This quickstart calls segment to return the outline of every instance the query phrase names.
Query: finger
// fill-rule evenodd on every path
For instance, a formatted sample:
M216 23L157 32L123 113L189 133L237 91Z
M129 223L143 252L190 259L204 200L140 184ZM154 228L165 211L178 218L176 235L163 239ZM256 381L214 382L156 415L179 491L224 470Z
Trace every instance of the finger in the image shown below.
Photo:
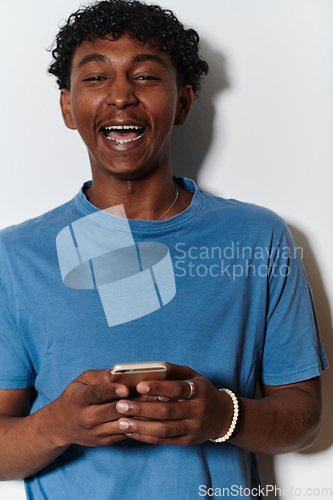
M91 405L105 403L106 401L110 401L128 396L129 390L126 386L122 384L110 383L99 383L101 384L91 385L80 384L77 391L75 395L75 402L81 406L89 406Z
M93 434L103 434L107 435L113 433L119 433L119 428L115 421L119 419L119 415L115 408L115 405L113 404L114 408L110 408L111 403L106 405L97 405L91 406L87 408L78 416L77 421L80 428L89 431L93 430Z
M168 398L186 399L190 396L191 392L191 387L187 380L181 380L173 381L175 380L160 381L153 380L149 381L140 382L136 387L137 392L141 394L147 394L155 396L160 396ZM195 390L197 391L198 380L194 379L191 379L195 386Z
M168 422L139 420L130 418L119 418L118 423L119 429L127 433L154 437L163 440L167 438L178 437L187 434L192 434L191 430L190 421L186 419L182 420L166 421Z
M105 423L114 421L119 419L124 414L119 412L116 406L116 401L103 404L98 404L89 406L86 410L86 416L90 419L91 423L91 427L95 425L99 425ZM144 398L143 401L156 401L155 397L149 399L145 397L139 396L139 398ZM122 402L128 407L129 405L127 399ZM139 403L133 403L129 403L134 406ZM135 414L135 410L133 410L133 414Z
M94 385L102 383L110 383L111 381L111 370L109 369L94 370L90 369L91 370L87 370L77 377L76 380L89 385Z
M134 416L136 417L155 420L178 420L192 417L193 412L193 407L183 403L168 401L170 402L147 402L149 403L127 400L120 400L115 405L116 410L122 415Z
M187 366L183 365L179 365L170 363L166 363L167 367L167 376L168 380L185 380L189 378L192 378L199 375L198 373L191 368Z
M89 422L80 421L79 425L81 430L76 441L77 442L86 446L102 446L115 443L127 437L125 432L119 428L118 421L110 422L90 427Z
M133 396L127 398L128 401L135 401L150 402L154 402L159 401L159 397L157 396L145 395L137 394ZM168 400L170 399L166 398L164 398Z
M123 415L118 412L116 406L116 402L110 402L110 403L91 405L87 407L83 410L85 412L80 416L80 420L79 424L83 427L87 429L91 429L97 426L109 423L114 422L119 419Z

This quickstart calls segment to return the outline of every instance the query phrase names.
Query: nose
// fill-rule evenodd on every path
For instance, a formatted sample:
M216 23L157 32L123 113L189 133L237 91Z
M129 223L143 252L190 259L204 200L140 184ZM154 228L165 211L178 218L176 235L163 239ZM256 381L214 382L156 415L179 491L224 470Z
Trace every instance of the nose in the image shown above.
M123 109L130 106L134 106L139 102L135 94L133 87L130 82L127 78L117 78L110 82L110 86L109 93L107 98L107 102L108 106L113 106L119 109Z

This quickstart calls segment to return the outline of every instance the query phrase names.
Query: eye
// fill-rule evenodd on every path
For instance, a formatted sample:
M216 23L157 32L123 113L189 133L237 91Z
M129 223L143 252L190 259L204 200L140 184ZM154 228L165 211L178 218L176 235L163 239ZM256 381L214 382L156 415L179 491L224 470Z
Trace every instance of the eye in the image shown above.
M156 80L160 80L160 78L148 75L142 75L140 76L135 78L135 80L145 81Z
M107 79L106 77L100 76L93 76L85 79L83 79L83 82L97 82L102 81Z

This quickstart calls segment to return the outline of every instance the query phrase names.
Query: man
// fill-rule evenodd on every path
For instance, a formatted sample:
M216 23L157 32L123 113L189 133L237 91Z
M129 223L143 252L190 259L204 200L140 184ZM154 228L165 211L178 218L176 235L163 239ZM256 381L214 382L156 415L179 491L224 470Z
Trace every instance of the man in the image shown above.
M58 35L49 72L57 76L61 92L61 107L66 126L79 132L88 150L93 177L73 200L47 214L1 233L0 431L1 435L0 479L26 478L27 498L189 499L235 493L261 497L260 480L253 452L280 453L307 448L319 433L321 415L320 374L327 364L318 335L308 283L290 235L282 220L270 211L248 204L215 198L198 191L193 181L171 177L170 146L172 127L185 123L201 76L207 72L207 64L198 57L198 35L192 30L187 30L167 11L135 1L111 0L98 3L72 15ZM127 385L111 382L110 367L118 362L140 362L160 359L169 362L166 381L146 380L137 385L137 396L130 395ZM263 399L253 400L257 379L261 384Z

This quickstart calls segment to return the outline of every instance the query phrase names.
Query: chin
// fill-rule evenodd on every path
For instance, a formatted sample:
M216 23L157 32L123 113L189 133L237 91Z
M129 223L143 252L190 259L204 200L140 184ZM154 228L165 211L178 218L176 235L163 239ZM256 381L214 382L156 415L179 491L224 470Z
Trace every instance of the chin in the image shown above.
M116 179L123 181L131 181L143 179L143 178L148 177L153 174L153 170L144 168L140 169L136 168L135 169L126 167L118 167L120 168L115 168L106 171L108 174Z

